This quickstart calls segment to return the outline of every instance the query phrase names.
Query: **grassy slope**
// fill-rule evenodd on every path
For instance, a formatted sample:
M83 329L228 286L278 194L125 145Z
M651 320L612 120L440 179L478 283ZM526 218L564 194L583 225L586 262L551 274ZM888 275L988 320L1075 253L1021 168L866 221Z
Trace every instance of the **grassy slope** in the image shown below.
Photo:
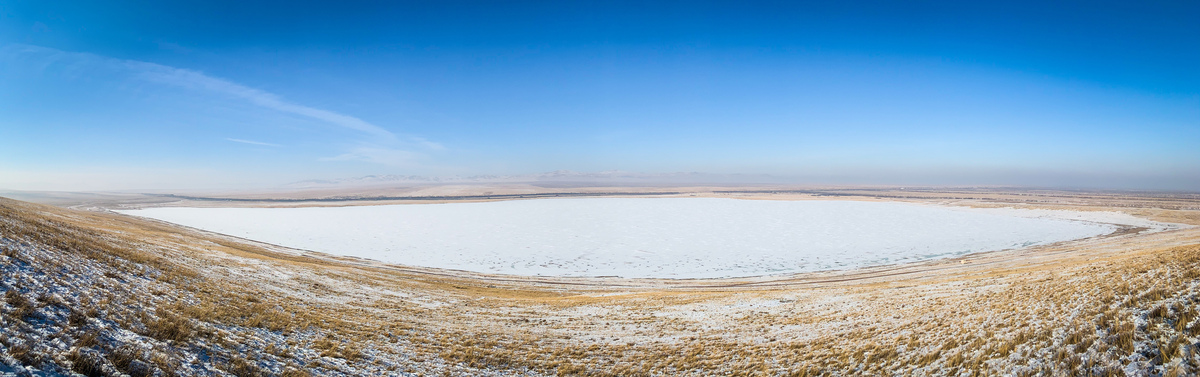
M626 375L713 374L756 375L966 375L1084 373L1121 376L1123 370L1182 375L1199 372L1197 303L1200 299L1200 243L1195 232L1169 237L1118 238L1086 249L1042 250L1027 263L1005 263L948 273L825 285L788 285L766 289L579 288L568 285L491 281L358 266L325 259L272 252L261 247L129 217L77 211L0 199L0 290L5 295L0 318L0 371L28 366L44 374L77 372L86 375L203 375L560 374Z

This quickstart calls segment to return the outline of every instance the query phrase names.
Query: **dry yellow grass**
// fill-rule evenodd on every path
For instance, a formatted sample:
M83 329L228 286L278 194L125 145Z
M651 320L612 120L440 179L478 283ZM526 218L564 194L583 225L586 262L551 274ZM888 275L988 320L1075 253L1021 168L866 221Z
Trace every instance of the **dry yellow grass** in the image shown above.
M149 297L125 297L119 290L97 290L81 300L99 311L86 315L81 304L66 321L78 324L100 317L160 341L216 350L214 369L241 376L280 374L295 376L340 373L346 364L365 374L412 373L480 374L488 371L558 375L956 375L1118 374L1126 364L1168 375L1197 373L1196 338L1200 333L1196 310L1200 280L1200 232L1193 229L1150 235L1133 233L1033 249L968 256L958 260L784 277L693 281L606 279L553 279L492 276L383 265L284 250L125 216L69 210L0 199L0 232L5 238L40 245L105 266L94 281L115 289L138 277L149 288L135 292ZM1100 194L1075 196L1039 194L1023 204L1041 207L1103 209L1141 207L1133 212L1157 219L1200 224L1195 201ZM117 350L89 353L95 344L57 355L85 375L101 364L130 367L134 359L183 374L196 370L176 365L182 358L165 352L115 355ZM12 318L47 303L9 291L5 295ZM6 247L7 260L23 260L49 272L69 259L38 259ZM96 333L76 332L73 341L81 345L95 342ZM919 193L939 201L962 193ZM1023 197L1013 193L986 193L1005 200ZM18 342L0 340L12 356ZM100 352L109 357L107 364L95 359ZM871 192L872 197L896 194Z

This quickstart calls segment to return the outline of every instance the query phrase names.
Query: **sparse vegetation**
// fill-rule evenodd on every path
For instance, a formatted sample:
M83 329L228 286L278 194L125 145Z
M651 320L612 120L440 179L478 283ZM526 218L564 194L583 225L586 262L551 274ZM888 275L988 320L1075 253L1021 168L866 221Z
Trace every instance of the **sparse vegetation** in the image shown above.
M265 247L123 216L68 210L0 199L0 290L4 290L0 322L0 359L49 371L72 371L83 375L178 376L224 374L239 376L382 375L406 374L642 375L1028 375L1046 374L1121 375L1126 365L1163 375L1192 375L1198 372L1200 232L1192 228L1165 236L1127 236L975 257L970 265L953 262L870 272L806 276L793 280L730 282L637 282L561 284L521 279L511 281L438 274L418 269L393 268L273 251ZM1200 224L1200 212L1188 209L1139 209L1144 215Z

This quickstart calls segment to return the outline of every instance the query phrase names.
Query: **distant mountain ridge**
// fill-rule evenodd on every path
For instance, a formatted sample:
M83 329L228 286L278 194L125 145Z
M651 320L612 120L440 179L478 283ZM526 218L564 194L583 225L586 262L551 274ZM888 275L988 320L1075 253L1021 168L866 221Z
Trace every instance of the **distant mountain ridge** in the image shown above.
M568 183L688 183L696 184L707 183L778 183L782 181L779 177L763 174L717 174L694 172L656 173L643 173L614 170L595 172L579 172L568 170L558 170L549 172L535 174L515 175L432 176L406 175L371 175L349 178L321 180L307 180L290 183L284 186L293 188L344 187L401 185L458 184L501 183L549 183L553 182Z

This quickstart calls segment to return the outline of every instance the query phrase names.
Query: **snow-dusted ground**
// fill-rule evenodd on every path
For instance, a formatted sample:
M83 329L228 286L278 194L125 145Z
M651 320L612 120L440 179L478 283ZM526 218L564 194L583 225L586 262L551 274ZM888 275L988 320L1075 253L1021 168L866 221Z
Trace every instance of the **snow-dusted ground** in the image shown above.
M971 253L1039 245L1109 233L1116 229L1107 213L954 208L896 202L743 200L706 198L575 198L466 203L299 208L154 208L121 212L289 247L409 265L522 275L702 278L746 276L852 268L947 257Z

